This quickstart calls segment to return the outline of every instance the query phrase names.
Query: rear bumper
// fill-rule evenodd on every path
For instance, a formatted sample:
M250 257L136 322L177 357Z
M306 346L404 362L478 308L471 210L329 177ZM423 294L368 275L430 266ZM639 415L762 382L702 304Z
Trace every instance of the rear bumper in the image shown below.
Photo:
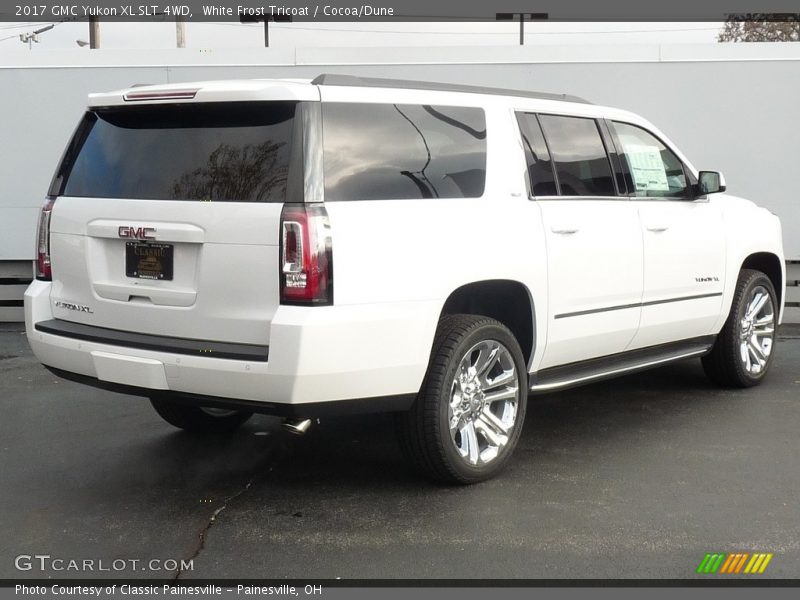
M146 396L164 394L210 405L239 403L258 412L305 416L335 412L401 410L409 405L420 386L426 367L439 309L431 302L421 302L357 306L305 307L280 306L271 324L269 349L259 360L220 357L212 353L194 353L183 348L170 352L167 337L164 349L136 340L124 341L133 334L117 331L121 339L109 339L106 328L54 328L53 317L50 307L50 282L34 281L25 293L25 312L27 336L33 352L41 362L62 376L107 389ZM329 402L340 406L322 407Z
M396 412L410 409L415 399L416 394L408 394L323 402L315 402L292 404L286 404L218 397L177 392L168 392L108 382L95 378L66 371L45 365L50 372L60 378L96 388L112 392L149 398L163 396L177 402L199 406L233 409L290 418L310 418L384 412Z
M249 362L268 362L269 347L250 344L242 344L201 340L190 340L165 336L122 331L56 319L34 323L35 331L62 337L133 349L141 349L178 354L239 360Z

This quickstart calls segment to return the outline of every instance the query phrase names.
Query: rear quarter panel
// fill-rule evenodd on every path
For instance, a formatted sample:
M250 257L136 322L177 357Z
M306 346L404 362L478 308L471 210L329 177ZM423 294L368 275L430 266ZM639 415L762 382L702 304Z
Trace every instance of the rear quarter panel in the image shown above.
M421 333L415 325L415 340L402 339L402 344L415 356L420 384L426 368L437 323L445 301L454 290L466 284L479 281L505 279L524 284L534 300L534 328L547 322L546 256L539 209L535 202L528 200L524 176L526 168L521 143L511 107L499 99L475 99L471 105L467 94L463 102L454 102L452 95L441 99L442 104L485 107L487 128L487 172L485 192L481 198L326 202L333 235L334 293L335 305L429 302L434 308L427 314ZM381 353L397 340L376 340L374 351ZM538 364L544 344L536 344L530 365ZM391 94L392 101L421 102L413 97L399 99ZM535 338L544 341L546 331L534 331ZM425 98L424 103L434 103L435 99Z

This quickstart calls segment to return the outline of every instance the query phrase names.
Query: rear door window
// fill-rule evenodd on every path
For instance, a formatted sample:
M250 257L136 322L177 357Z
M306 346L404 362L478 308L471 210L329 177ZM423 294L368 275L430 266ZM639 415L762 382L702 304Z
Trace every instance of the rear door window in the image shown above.
M256 202L281 202L285 200L290 161L296 102L239 102L233 103L177 104L98 109L88 112L69 147L53 182L51 195L141 199Z
M538 115L555 166L561 195L568 196L613 196L617 195L610 163L596 120L590 118L550 115Z
M446 106L356 103L322 103L325 199L330 201L441 198L473 198L482 196L485 187L486 165L486 127L483 109Z

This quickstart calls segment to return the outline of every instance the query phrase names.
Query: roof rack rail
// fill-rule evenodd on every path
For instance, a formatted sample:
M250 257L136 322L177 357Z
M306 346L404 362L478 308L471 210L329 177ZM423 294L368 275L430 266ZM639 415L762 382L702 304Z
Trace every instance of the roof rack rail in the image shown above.
M442 83L427 81L417 81L364 77L336 74L321 74L310 82L315 85L323 85L382 88L405 88L423 90L456 92L512 96L590 104L592 103L582 98L572 95L478 86Z

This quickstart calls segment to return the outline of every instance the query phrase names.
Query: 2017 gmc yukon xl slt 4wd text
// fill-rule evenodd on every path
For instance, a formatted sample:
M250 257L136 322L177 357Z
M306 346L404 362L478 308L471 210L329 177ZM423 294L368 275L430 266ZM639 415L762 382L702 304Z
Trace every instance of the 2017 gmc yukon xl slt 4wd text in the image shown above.
M89 106L58 167L41 214L38 236L38 276L25 295L27 334L35 355L57 375L149 398L161 417L179 428L203 431L231 431L255 412L281 415L301 430L310 418L346 411L395 411L403 450L428 476L462 484L491 477L507 462L520 435L529 396L691 357L701 357L708 376L720 385L746 387L760 383L771 364L785 278L779 219L750 201L728 195L719 172L698 172L661 132L639 116L566 96L438 84L323 75L312 81L284 80L221 81L140 87L90 96Z

